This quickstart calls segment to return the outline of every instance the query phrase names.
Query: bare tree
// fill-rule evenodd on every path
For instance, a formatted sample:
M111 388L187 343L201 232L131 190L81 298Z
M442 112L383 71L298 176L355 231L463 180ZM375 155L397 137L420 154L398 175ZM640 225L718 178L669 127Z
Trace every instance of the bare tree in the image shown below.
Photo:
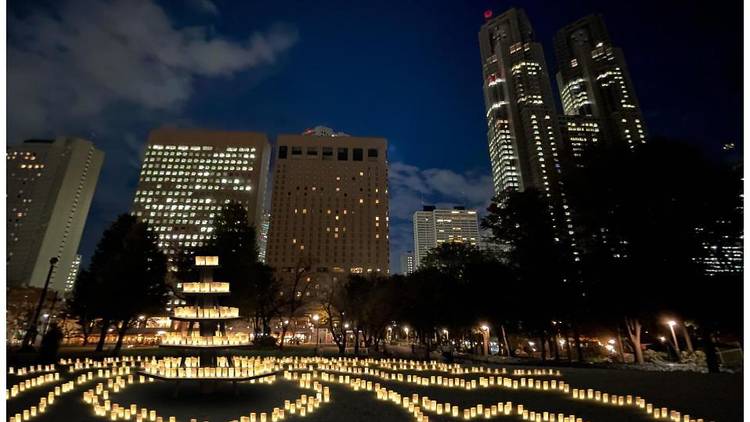
M286 280L281 280L282 284L280 291L281 300L280 313L282 319L282 329L279 347L283 349L284 339L288 330L290 322L297 317L299 312L309 300L310 294L310 288L313 283L310 273L311 273L312 263L309 256L300 256L295 266L292 270L292 274L290 278Z

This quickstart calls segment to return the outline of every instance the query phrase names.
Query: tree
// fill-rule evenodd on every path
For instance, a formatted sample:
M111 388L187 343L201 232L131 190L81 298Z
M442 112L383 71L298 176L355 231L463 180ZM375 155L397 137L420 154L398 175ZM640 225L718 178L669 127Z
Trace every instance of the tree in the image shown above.
M548 338L553 331L552 321L561 317L565 309L574 308L579 292L579 281L575 274L574 263L575 259L567 233L553 221L553 206L536 189L527 189L522 192L508 190L495 197L488 210L488 214L482 221L482 227L491 231L491 241L509 248L505 255L509 265L516 276L519 284L515 286L523 289L514 291L519 296L533 301L533 311L525 312L521 323L540 340L542 361L546 359L546 346ZM574 306L559 306L560 302L573 304Z
M165 283L166 259L157 244L157 237L147 224L128 214L122 214L104 233L94 253L88 270L100 295L97 299L101 304L102 332L97 350L101 351L107 331L111 323L119 324L118 339L113 351L116 355L121 348L123 339L131 323L135 321L141 313L162 312L166 303L168 290Z
M256 231L249 221L247 212L244 206L238 202L233 201L224 205L214 221L213 236L202 249L206 253L219 256L219 266L214 275L217 280L229 282L232 290L235 290L235 284L248 282L243 275L247 274L251 266L258 261L258 251L256 245ZM233 295L233 299L237 299L239 295Z
M285 336L288 330L288 324L298 317L299 312L310 299L310 291L313 281L311 274L312 263L308 255L301 255L288 277L284 278L280 281L280 291L279 295L280 301L279 307L280 315L283 317L281 337L278 347L283 348Z
M98 299L100 293L97 289L96 281L88 270L82 269L78 274L72 291L68 296L66 301L67 311L70 315L77 317L77 321L81 328L84 346L88 345L89 336L95 319L104 312L99 305L101 303Z
M247 291L246 293L248 300L243 302L247 313L254 321L255 332L255 336L266 337L271 335L271 319L278 314L281 304L281 292L279 284L274 275L273 269L269 266L261 263L255 263L250 270L249 277L250 283L245 284Z
M634 152L613 148L597 148L588 152L584 165L569 177L569 195L578 225L584 257L583 273L595 303L607 305L598 308L598 316L615 315L623 319L637 362L642 362L641 341L643 321L667 310L684 315L701 315L700 308L707 304L704 298L712 296L716 287L707 281L705 272L694 259L702 255L702 228L708 227L737 208L739 177L732 179L724 169L706 159L701 153L680 143L663 139L655 139ZM703 322L711 319L703 312ZM705 286L695 290L686 286Z

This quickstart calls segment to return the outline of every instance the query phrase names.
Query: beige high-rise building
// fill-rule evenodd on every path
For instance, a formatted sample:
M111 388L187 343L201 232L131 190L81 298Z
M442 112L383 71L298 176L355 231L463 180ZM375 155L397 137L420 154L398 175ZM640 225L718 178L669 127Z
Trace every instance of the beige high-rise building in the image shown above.
M214 220L224 204L233 201L240 202L246 207L249 221L260 234L270 158L270 146L265 134L250 132L235 132L198 129L156 129L150 134L132 210L133 214L149 224L158 234L160 247L170 258L182 248L202 246L212 235Z
M387 143L383 138L356 137L343 135L279 135L277 145L268 244L266 262L284 275L301 265L309 266L317 276L355 273L389 273L389 261L388 220L389 216L388 185L388 171L386 155Z
M51 275L49 288L62 292L65 288L71 266L76 257L79 244L104 158L104 153L94 147L90 141L74 138L58 138L54 140L29 140L17 145L9 145L6 150L7 178L6 215L7 285L17 287L43 287L50 267L50 259L55 256L59 260Z

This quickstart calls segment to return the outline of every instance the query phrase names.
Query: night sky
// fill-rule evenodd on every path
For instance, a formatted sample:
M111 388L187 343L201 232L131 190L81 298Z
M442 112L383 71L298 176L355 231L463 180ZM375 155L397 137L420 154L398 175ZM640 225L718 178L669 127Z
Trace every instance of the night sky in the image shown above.
M391 170L391 268L398 270L398 254L412 247L410 215L424 203L459 204L484 209L491 195L480 63L477 36L486 8L500 13L515 4L488 0L442 1L293 1L253 2L196 0L163 2L122 0L111 2L44 2L10 1L8 23L8 143L17 143L26 138L68 135L92 139L107 155L80 248L87 262L103 230L119 214L130 210L148 130L163 125L266 132L272 141L278 133L298 133L319 123L353 135L387 137ZM550 71L554 71L553 35L560 27L590 13L603 13L614 44L623 48L650 133L686 140L717 156L727 141L742 145L742 6L740 2L636 1L525 2L517 4L525 9L545 50Z

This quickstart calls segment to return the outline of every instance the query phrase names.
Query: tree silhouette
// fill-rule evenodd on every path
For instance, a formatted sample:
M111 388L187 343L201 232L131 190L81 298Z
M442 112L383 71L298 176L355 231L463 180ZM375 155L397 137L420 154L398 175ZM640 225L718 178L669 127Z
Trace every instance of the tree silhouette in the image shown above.
M571 175L568 184L572 206L579 226L584 252L584 271L589 293L598 299L593 302L606 305L593 308L600 317L617 316L623 318L637 362L642 362L641 339L643 320L664 312L673 312L687 316L701 314L697 310L706 303L700 297L717 287L707 283L705 271L694 258L702 255L703 228L710 227L737 207L737 180L729 179L727 173L695 150L673 141L657 139L635 151L601 148L589 151L583 167ZM697 289L686 286L703 286Z
M122 214L116 220L104 233L94 252L89 269L96 291L100 293L96 299L100 304L102 323L102 331L97 350L102 351L104 338L111 323L119 323L118 339L113 351L116 355L121 348L123 339L131 323L142 313L161 312L166 304L168 290L165 283L166 259L157 245L157 237L147 224L128 214Z

